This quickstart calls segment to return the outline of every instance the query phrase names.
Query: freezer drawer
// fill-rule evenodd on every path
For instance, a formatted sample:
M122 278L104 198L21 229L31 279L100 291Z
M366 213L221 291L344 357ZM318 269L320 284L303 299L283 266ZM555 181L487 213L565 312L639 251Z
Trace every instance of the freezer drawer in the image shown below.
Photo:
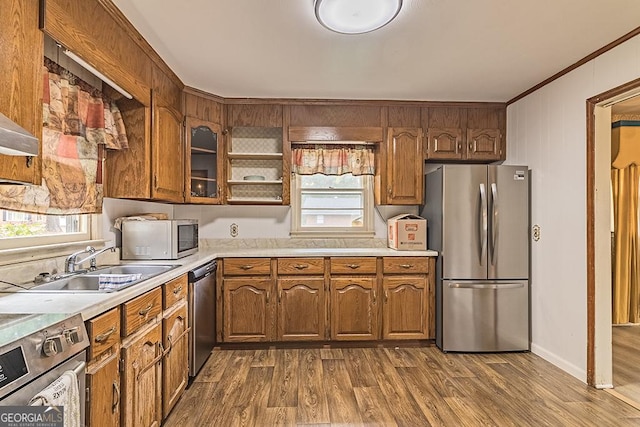
M443 351L476 352L520 351L529 349L529 281L465 281L445 280L440 283L442 287L441 326L441 340L438 340Z

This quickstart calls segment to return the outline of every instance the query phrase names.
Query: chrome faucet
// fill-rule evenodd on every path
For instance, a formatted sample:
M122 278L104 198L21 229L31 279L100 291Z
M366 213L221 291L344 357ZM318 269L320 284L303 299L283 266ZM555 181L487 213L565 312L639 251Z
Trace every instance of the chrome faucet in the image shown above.
M76 267L82 265L85 261L90 261L90 266L89 270L93 271L97 269L96 261L96 257L104 252L108 250L115 253L115 246L110 246L106 247L98 251L92 246L88 246L84 249L73 253L66 258L65 265L65 273L71 273L76 272ZM77 260L78 256L87 252L89 255L81 260Z

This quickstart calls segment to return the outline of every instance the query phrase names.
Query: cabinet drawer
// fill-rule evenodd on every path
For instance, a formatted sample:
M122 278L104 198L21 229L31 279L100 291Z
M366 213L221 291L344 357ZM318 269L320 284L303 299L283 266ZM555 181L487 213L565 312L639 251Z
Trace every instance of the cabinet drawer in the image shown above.
M428 257L385 257L383 260L383 271L385 274L390 273L419 273L424 274L428 273Z
M120 306L109 311L86 322L87 330L90 342L90 346L88 352L88 360L90 361L96 358L109 349L120 342Z
M324 258L281 258L277 260L278 272L279 275L316 275L324 273Z
M164 309L168 309L179 302L186 300L187 296L188 282L187 275L183 275L178 277L163 285L163 295Z
M271 262L270 258L225 258L223 265L223 275L270 275L271 271Z
M157 316L162 310L162 292L160 287L122 304L122 317L123 321L122 336L128 336L150 320Z
M376 274L376 257L335 257L331 259L331 274Z

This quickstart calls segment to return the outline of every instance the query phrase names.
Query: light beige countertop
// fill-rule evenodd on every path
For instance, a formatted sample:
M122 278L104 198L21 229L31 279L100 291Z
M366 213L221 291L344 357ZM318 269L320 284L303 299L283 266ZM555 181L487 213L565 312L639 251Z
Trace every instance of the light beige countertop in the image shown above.
M243 245L255 247L229 247L221 244L218 248L211 246L211 241L196 254L177 260L151 261L122 261L122 263L159 264L180 265L169 271L119 291L106 293L102 292L46 291L24 291L0 293L0 313L62 313L70 315L80 313L85 321L161 285L213 259L229 257L319 257L342 256L372 257L391 256L438 256L436 251L398 251L384 247L339 248L317 247L256 247L261 245Z

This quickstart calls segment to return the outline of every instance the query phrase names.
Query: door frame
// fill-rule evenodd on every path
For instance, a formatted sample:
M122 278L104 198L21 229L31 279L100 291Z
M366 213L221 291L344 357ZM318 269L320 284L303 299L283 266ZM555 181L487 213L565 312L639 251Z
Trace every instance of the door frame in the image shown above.
M604 301L600 301L604 292L610 292L611 284L611 275L604 279L602 272L605 268L598 264L597 259L607 259L610 267L610 245L608 254L603 254L602 247L599 243L603 239L610 240L610 235L605 235L605 231L597 225L603 223L602 195L598 196L597 191L602 187L597 185L597 180L601 178L597 173L598 161L602 161L602 156L611 156L603 151L610 148L610 144L597 144L596 123L596 109L634 92L640 92L640 78L634 80L599 94L586 100L586 168L587 192L586 196L587 206L586 224L587 228L587 246L586 250L587 262L587 384L599 388L610 388L612 384L611 361L601 359L611 358L611 335L598 332L611 325L610 306L611 300L609 296L609 307L601 307ZM610 208L606 207L606 211L610 216ZM610 188L607 193L610 198ZM596 200L600 200L600 206Z

